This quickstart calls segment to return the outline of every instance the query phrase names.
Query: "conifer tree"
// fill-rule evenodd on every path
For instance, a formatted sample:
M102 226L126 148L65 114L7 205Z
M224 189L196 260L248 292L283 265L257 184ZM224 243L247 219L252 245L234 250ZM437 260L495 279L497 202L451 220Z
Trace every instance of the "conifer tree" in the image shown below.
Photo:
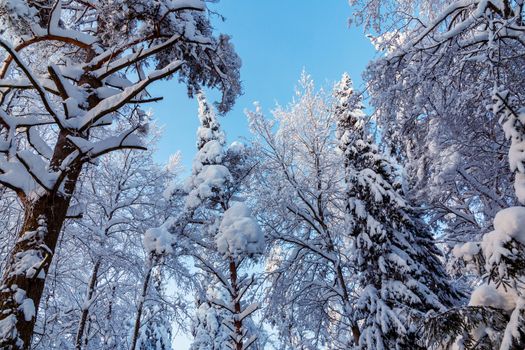
M161 252L170 252L176 241L178 247L184 247L186 254L193 258L197 267L207 281L216 281L218 285L212 293L201 293L197 301L197 313L193 331L195 337L192 349L214 349L223 348L225 344L233 350L245 350L257 343L257 335L250 319L251 314L258 309L258 304L250 301L250 288L255 282L255 278L245 273L245 267L251 259L262 253L264 237L256 221L252 216L248 207L241 197L244 180L249 174L252 168L248 150L237 141L225 150L225 135L221 129L214 110L208 103L203 93L198 93L200 127L197 131L197 153L192 164L192 173L182 188L173 188L173 193L186 193L184 213L179 216L172 218L161 228L150 230L152 247ZM218 338L203 335L209 331L218 332ZM225 334L228 342L222 344ZM215 325L215 321L221 321L221 325ZM208 317L216 318L213 322Z
M213 110L208 104L202 92L198 97L200 126L197 133L197 142L198 152L194 160L192 174L188 182L186 190L188 194L186 205L192 213L192 221L199 224L195 227L201 247L208 246L194 255L203 271L210 278L217 279L221 288L218 295L224 290L223 297L206 298L205 302L227 313L222 322L228 331L229 340L228 345L231 349L240 350L245 349L254 344L257 338L256 334L251 334L247 326L249 317L258 307L258 303L246 303L246 293L254 282L254 278L243 273L243 267L250 258L262 252L263 244L263 235L245 203L238 200L243 181L250 171L249 161L245 154L245 149L236 142L225 151L225 136L220 127Z
M448 284L447 277L439 259L440 254L428 229L404 197L399 175L399 168L393 159L382 153L369 134L361 100L353 91L350 77L346 73L334 90L336 101L335 111L337 119L339 146L344 158L347 204L346 217L349 234L353 239L352 253L357 272L356 280L360 294L356 309L356 321L360 326L357 349L416 349L417 321L429 311L439 311L453 304L459 295Z

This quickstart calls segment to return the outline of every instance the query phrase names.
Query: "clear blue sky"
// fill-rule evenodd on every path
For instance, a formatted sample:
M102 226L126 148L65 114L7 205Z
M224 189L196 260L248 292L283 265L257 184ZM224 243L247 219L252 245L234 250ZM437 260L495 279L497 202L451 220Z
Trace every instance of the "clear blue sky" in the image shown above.
M231 142L240 137L248 137L247 123L243 110L252 108L254 101L259 101L265 111L269 112L278 102L283 105L290 101L297 81L303 68L312 76L318 86L330 84L338 80L343 72L348 72L352 77L357 88L362 84L361 74L367 64L374 56L374 49L365 36L361 28L349 27L348 20L351 16L352 11L346 0L222 0L218 3L208 5L226 18L225 23L215 19L216 30L230 35L237 51L243 62L241 77L243 83L244 95L239 98L233 110L220 120ZM187 98L185 88L175 80L159 82L150 91L153 95L166 97L163 101L150 105L154 113L158 124L165 127L165 132L159 144L156 160L165 163L170 155L178 150L182 150L184 166L189 167L195 151L195 133L198 123L196 114L197 105L195 100Z
M216 4L210 4L210 8L220 13L226 18L225 22L216 21L216 31L229 34L243 62L241 77L243 83L244 95L239 98L233 110L220 120L227 134L229 143L238 138L249 136L244 110L252 108L254 101L259 101L267 113L274 108L277 102L284 105L290 101L294 92L294 88L303 68L312 76L318 86L329 85L338 80L345 71L351 75L357 89L362 85L361 74L369 61L374 57L374 49L360 28L349 28L348 23L352 11L345 0L222 0ZM158 147L156 158L158 162L166 162L170 154L182 150L184 165L189 169L195 150L195 133L198 125L196 101L187 98L185 88L172 80L159 83L150 90L153 95L166 97L162 102L151 105L158 124L164 126L165 132ZM189 349L190 339L186 336L180 335L175 339L174 350Z

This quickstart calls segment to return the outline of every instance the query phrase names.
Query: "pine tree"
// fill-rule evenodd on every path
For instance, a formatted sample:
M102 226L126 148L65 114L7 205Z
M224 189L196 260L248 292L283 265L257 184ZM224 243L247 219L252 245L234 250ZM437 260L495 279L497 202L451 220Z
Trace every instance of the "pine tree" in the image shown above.
M453 304L458 295L448 284L446 275L439 259L439 252L428 229L403 197L403 190L399 180L399 166L389 157L381 153L368 132L361 99L353 91L350 78L346 73L335 89L339 146L344 158L347 198L346 218L349 234L353 239L353 258L357 271L356 279L360 295L356 309L356 320L360 324L358 348L379 350L383 349L418 348L416 342L417 320L430 311L439 311Z
M197 303L196 325L194 329L194 349L215 349L222 346L222 341L202 335L208 330L227 332L227 346L236 350L246 349L257 342L257 335L250 320L251 314L257 310L259 304L250 302L249 290L255 281L253 276L249 277L243 270L250 259L263 252L263 236L247 205L241 201L244 180L249 174L252 168L247 150L240 143L234 143L225 150L225 135L221 129L214 109L210 107L203 93L198 93L200 127L197 131L197 153L192 164L192 173L181 191L186 193L184 213L167 224L167 230L176 237L179 245L186 247L186 253L195 260L196 265L208 281L216 281L218 285L214 293L201 293ZM157 242L166 242L168 246L159 250L163 251L170 250L174 240L166 237L161 231L157 231ZM202 312L216 318L220 315L221 326L212 325L210 319L204 320Z

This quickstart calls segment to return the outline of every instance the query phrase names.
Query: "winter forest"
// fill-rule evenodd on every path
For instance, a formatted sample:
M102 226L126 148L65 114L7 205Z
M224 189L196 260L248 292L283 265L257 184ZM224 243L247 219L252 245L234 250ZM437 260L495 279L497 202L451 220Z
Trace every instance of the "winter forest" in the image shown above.
M340 70L337 80L319 84L305 69L288 88L288 100L267 106L252 100L239 115L234 108L245 91L242 65L250 63L236 49L235 36L217 29L225 20L218 0L0 0L0 349L121 350L337 350L525 350L525 91L525 0L340 0L351 14L340 26L355 29L374 46L375 55L357 77ZM173 126L192 118L199 126L191 132L193 152L182 155L174 135L168 163L155 156L164 131L152 107L177 95L179 86L194 108L191 114L177 112L176 104L168 115ZM246 122L245 138L227 133L224 123L233 117ZM334 46L351 47L352 42L334 42ZM262 85L253 95L269 93Z

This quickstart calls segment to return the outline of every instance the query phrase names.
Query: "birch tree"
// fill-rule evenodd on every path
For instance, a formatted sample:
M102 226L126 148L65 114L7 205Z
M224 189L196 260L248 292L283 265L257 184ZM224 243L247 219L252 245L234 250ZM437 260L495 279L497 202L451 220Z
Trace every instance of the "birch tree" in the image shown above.
M316 91L313 80L304 72L299 81L294 100L287 107L277 107L271 119L266 119L260 106L247 113L259 160L253 187L257 201L257 214L269 239L266 278L268 285L265 316L276 329L285 348L317 349L325 344L334 349L347 349L359 339L359 331L352 316L356 297L352 275L354 270L349 258L349 236L345 235L343 211L344 203L342 194L344 175L334 136L335 130L335 118L332 98L323 91Z

